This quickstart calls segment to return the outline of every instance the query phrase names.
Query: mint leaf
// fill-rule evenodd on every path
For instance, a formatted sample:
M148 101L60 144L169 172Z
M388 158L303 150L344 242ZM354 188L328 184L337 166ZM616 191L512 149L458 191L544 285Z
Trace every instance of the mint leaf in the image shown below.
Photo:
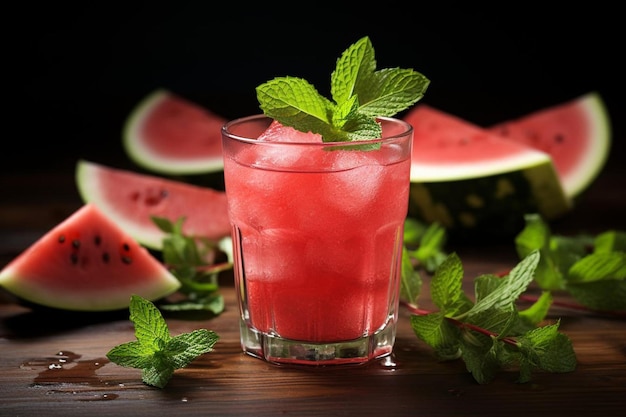
M199 356L212 350L212 346L216 343L217 339L215 335L204 329L199 329L191 332L181 334L169 340L165 348L169 354L172 365L176 369L186 367Z
M374 117L383 116L392 116L408 108L422 98L429 83L427 79L417 76L413 70L396 68L394 69L384 69L373 74L372 82L367 88L362 91L357 91L360 103L360 112Z
M107 353L107 357L112 361L121 366L137 368L141 369L150 367L151 365L153 350L147 347L138 341L134 341L119 345L113 348Z
M383 130L375 118L383 116L389 117L406 109L421 99L429 84L429 80L423 75L411 69L402 69L396 68L377 71L373 47L369 38L365 36L349 47L337 61L335 70L331 73L331 90L332 100L323 97L313 85L303 79L295 77L279 77L257 86L256 91L261 110L268 116L283 124L304 132L313 132L321 135L324 142L334 142L355 141L380 138Z
M485 384L491 381L495 376L502 366L500 358L503 351L500 344L493 339L468 337L461 338L461 347L462 357L467 369L478 383Z
M457 359L461 354L460 341L462 337L459 328L447 320L442 312L435 312L425 315L412 315L410 318L412 328L417 337L433 348L438 359L443 361Z
M406 218L404 225L404 233L403 240L406 246L416 247L409 252L410 256L418 262L421 267L431 274L444 261L447 256L445 249L446 239L446 229L436 222L426 225L414 219Z
M604 253L608 252L617 251L626 252L626 232L616 231L608 231L598 235L594 240L594 251L597 253Z
M541 295L531 306L526 309L519 312L521 318L529 322L530 324L537 325L544 320L552 304L553 299L551 291L543 291Z
M559 322L553 325L549 325L532 330L518 338L520 354L519 358L520 370L520 377L519 382L529 382L532 371L540 369L550 372L570 372L576 369L577 362L576 357L570 340L563 334L558 332Z
M591 254L582 258L571 266L568 272L568 283L575 283L592 282L607 279L623 280L626 276L626 252L602 252Z
M422 285L422 281L418 271L413 266L408 250L403 246L402 255L402 267L401 278L400 297L413 306L417 306L417 301L421 292Z
M574 299L582 305L593 310L600 311L617 313L626 311L626 280L603 280L593 282L578 284L571 283L567 285L567 290Z
M563 276L558 263L558 257L553 253L553 249L550 243L550 231L548 227L537 213L525 216L526 226L517 236L515 240L517 251L520 258L524 258L533 251L539 250L542 256L538 266L536 280L541 287L545 289L561 289L564 287Z
M157 350L162 348L164 342L170 339L169 330L159 310L151 303L138 296L132 296L130 304L130 320L134 323L135 329L135 336L142 345L148 349L153 349Z
M355 43L345 51L337 61L335 70L331 73L331 95L336 103L343 103L355 98L360 94L365 94L369 87L373 82L372 78L376 67L375 55L373 47L369 38L365 37Z
M477 302L467 314L475 314L481 311L493 308L505 308L512 304L518 298L520 294L526 290L529 284L533 281L534 273L540 257L539 252L535 251L530 254L525 258L511 271L509 275L499 279L489 281L498 285L490 291L480 291L481 287L477 285Z
M464 271L460 259L456 253L452 253L447 257L437 269L431 283L430 291L432 300L436 306L440 308L447 316L453 316L465 312L467 308L471 304L462 291L462 284Z
M160 388L165 387L176 369L185 367L202 354L210 352L219 338L216 333L204 329L196 330L190 333L185 333L172 338L166 323L160 312L153 303L139 296L133 295L130 302L130 320L134 323L137 340L116 346L107 353L107 358L120 366L142 369L142 379L144 383Z
M278 77L261 85L256 88L257 96L261 108L266 115L281 122L284 126L290 126L303 131L310 131L326 135L332 135L331 114L330 110L336 105L318 93L314 86L304 79L293 77Z

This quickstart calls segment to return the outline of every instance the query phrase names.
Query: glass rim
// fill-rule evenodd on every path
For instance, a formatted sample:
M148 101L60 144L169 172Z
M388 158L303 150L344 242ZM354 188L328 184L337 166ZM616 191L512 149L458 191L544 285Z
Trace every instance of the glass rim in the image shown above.
M274 120L265 114L255 114L234 119L227 122L221 127L221 131L222 135L234 140L246 143L259 144L270 146L274 146L279 145L284 146L288 145L309 146L346 146L346 144L354 144L383 143L392 142L398 139L412 134L413 128L411 124L401 119L382 116L375 118L380 121L392 122L404 126L404 128L401 132L390 135L384 135L380 138L352 141L314 142L289 142L267 141L260 141L255 138L251 138L233 133L228 129L232 126L246 122L261 120Z

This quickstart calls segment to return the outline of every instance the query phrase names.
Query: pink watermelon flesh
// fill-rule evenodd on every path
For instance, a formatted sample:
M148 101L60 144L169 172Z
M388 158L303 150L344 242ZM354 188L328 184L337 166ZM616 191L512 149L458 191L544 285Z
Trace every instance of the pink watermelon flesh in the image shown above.
M503 122L489 128L489 130L510 141L523 144L550 154L566 194L574 197L587 187L603 166L608 155L609 139L609 123L600 97L595 93L589 93L573 100L533 112L517 119Z
M155 300L175 292L180 286L180 282L159 262L134 240L101 212L95 205L86 204L39 239L5 267L0 273L0 284L15 295L36 304L59 309L86 311L103 311L127 308L132 294L151 300Z
M184 216L183 233L189 236L199 237L217 240L230 235L230 227L226 196L224 192L181 182L109 167L82 160L77 163L76 178L83 201L95 204L122 228L139 242L153 249L160 249L165 235L152 221L151 216L163 217L175 222Z
M150 95L135 109L127 122L124 132L124 144L129 155L139 165L157 172L180 174L190 174L216 171L223 169L221 137L221 128L227 120L194 103L165 90L157 90Z
M530 147L510 141L504 140L500 137L464 120L424 104L420 104L407 113L404 120L412 125L414 130L411 177L413 181L427 182L448 181L459 179L475 178L517 169L521 165L534 165L544 163L549 159L547 155Z

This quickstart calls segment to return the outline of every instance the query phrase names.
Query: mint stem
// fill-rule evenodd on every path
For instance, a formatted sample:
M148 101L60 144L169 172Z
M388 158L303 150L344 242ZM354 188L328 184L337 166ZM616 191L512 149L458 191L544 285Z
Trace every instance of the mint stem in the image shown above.
M496 333L475 325L469 323L465 323L450 317L446 317L446 319L457 327L461 329L469 329L489 337L497 337L500 336ZM432 311L417 308L415 305L406 302L401 299L401 304L405 306L412 314L419 315L427 315L432 313ZM517 347L518 345L517 341L513 338L505 337L499 340L505 343Z
M553 301L551 305L570 309L583 311L595 314L605 315L617 317L622 318L626 318L626 312L618 311L610 311L598 310L592 309L580 304L560 301ZM538 300L538 296L521 295L518 300L529 303L533 303Z

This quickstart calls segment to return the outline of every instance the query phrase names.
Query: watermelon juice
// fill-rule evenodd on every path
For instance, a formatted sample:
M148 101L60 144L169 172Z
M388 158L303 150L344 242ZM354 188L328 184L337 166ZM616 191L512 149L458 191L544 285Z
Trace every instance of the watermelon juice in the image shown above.
M254 116L230 122L223 129L224 174L234 246L235 278L240 307L242 348L248 353L277 363L359 363L390 353L395 339L404 221L407 216L412 132L410 125L395 119L381 119L384 139L364 142L322 143L319 136L294 131L290 128L267 129L272 120L264 116Z

